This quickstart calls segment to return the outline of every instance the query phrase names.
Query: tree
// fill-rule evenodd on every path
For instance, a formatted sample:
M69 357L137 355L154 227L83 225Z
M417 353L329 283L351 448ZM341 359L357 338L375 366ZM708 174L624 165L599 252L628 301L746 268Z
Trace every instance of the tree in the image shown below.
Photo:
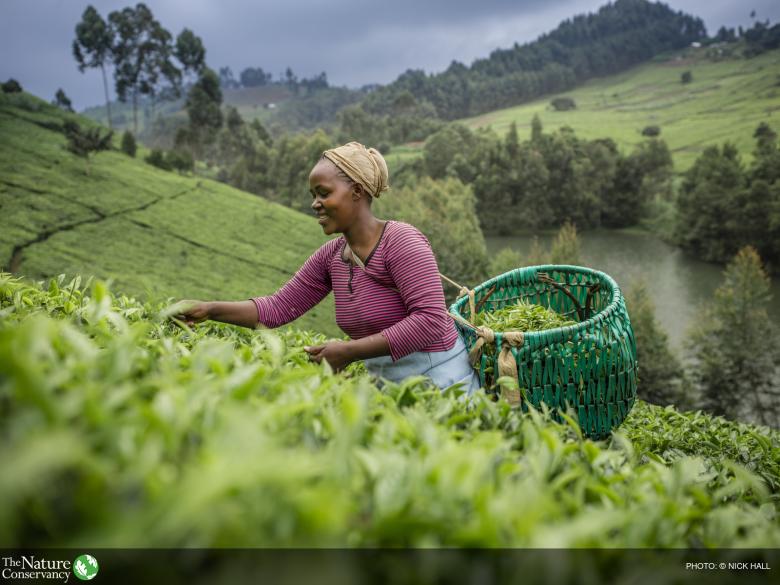
M78 23L75 30L76 38L71 45L74 57L78 63L79 71L83 73L87 67L100 67L103 80L106 103L108 127L112 129L112 124L109 93L105 68L112 58L112 49L114 34L109 25L99 14L95 8L90 5L85 10L82 16L82 20Z
M198 80L189 91L186 104L190 126L192 145L196 152L202 154L205 146L212 143L223 122L223 117L221 109L222 95L218 77L214 71L208 68L204 68Z
M135 139L133 135L129 130L125 130L122 136L121 143L121 150L129 156L134 158L137 151L137 147Z
M69 112L74 112L71 101L66 95L64 91L60 87L55 94L55 98L53 104Z
M205 66L205 59L206 51L200 38L194 34L191 30L184 28L176 39L174 54L183 67L183 72L191 72L196 74L200 74Z
M77 122L68 119L64 124L64 129L67 140L67 149L76 155L85 159L86 165L86 174L90 176L90 170L89 157L93 153L110 149L113 135L113 131L109 130L106 135L102 135L100 128L96 127L88 129L82 129Z
M780 420L780 349L777 329L767 312L770 282L761 265L761 260L756 250L749 246L741 249L724 271L724 281L716 291L714 300L702 310L689 342L693 357L692 377L698 392L698 406L714 414L734 418L743 418L769 425L777 425Z
M542 123L538 115L534 114L531 125L532 130L531 133L531 142L537 142L542 138L543 128Z
M654 308L645 283L641 281L632 286L626 295L626 304L636 344L639 382L638 387L638 396L648 402L662 406L673 404L680 409L688 408L689 402L687 395L687 382L681 362L669 349L667 335L655 318Z
M136 135L138 130L137 117L137 104L139 95L156 96L161 78L168 80L176 89L181 85L181 71L170 61L173 55L172 36L154 17L150 9L144 3L138 3L135 8L126 8L109 14L109 22L116 32L116 40L112 50L115 66L115 82L117 95L122 102L127 102L128 92L132 98L134 121L134 128Z
M233 89L239 87L239 83L235 79L232 70L228 65L224 67L220 67L219 72L220 83L221 87L228 89Z
M3 93L20 93L23 91L22 87L18 81L10 77L7 81L2 84L2 89Z

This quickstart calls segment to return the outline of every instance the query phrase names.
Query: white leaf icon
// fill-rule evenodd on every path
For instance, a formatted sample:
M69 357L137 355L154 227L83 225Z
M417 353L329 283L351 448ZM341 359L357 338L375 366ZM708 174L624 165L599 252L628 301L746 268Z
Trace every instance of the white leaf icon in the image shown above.
M76 569L82 576L86 576L87 574L87 568L85 564L80 560L76 560Z
M91 556L88 556L87 559L89 563L90 564L94 567L97 568L98 566L97 562L95 558Z

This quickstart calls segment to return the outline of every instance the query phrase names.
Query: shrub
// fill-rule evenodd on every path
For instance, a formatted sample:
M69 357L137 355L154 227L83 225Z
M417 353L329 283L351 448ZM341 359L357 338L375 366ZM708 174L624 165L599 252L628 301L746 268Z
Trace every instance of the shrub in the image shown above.
M187 150L179 149L175 149L167 152L166 161L170 168L172 168L182 173L189 171L191 172L194 168L194 159L192 154Z
M153 149L149 155L144 159L147 163L164 170L170 171L172 168L169 163L166 159L164 152L160 149Z
M569 97L557 97L550 101L553 108L557 111L564 111L576 109L576 103L574 99Z
M2 84L2 91L5 93L20 93L23 91L21 85L15 79L9 78L6 82Z
M693 78L691 71L686 71L681 74L681 83L686 84L692 82Z
M137 147L135 139L132 133L127 129L122 136L121 145L121 149L123 152L131 157L135 157L137 151Z
M661 130L659 126L655 125L649 125L644 128L641 132L643 136L652 137L656 137L661 134Z

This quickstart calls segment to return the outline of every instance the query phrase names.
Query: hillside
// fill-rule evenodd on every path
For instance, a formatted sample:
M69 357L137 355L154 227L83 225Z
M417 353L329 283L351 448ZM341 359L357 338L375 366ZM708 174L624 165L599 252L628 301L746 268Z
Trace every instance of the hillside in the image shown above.
M0 95L0 209L4 224L0 236L0 266L34 279L76 273L109 278L129 294L231 300L271 293L289 278L325 239L318 224L310 217L217 182L165 172L143 162L141 154L135 160L118 151L100 153L91 160L91 175L85 175L85 162L66 150L61 127L68 114L28 94ZM327 299L301 319L299 326L337 335L332 299ZM88 124L87 119L75 116L81 123Z
M512 122L516 122L522 139L529 137L532 117L538 114L547 132L566 125L574 129L578 136L586 139L611 138L625 151L643 140L641 130L649 125L661 126L661 136L671 149L677 172L687 169L706 146L721 143L728 140L736 144L744 160L748 160L755 143L752 135L759 123L764 120L780 131L780 49L750 59L732 58L715 61L706 58L706 48L671 53L621 74L590 81L571 91L546 97L520 106L495 111L460 121L473 128L490 127L503 134ZM555 112L549 102L558 95L568 96L576 100L577 110ZM686 71L692 72L693 80L690 84L681 84L681 74Z

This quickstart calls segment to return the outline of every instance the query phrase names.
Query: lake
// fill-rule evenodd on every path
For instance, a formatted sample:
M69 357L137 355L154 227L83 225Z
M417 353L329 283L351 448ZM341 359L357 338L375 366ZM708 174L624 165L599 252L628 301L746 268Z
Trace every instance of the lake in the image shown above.
M668 334L670 345L676 349L681 349L688 330L696 317L697 309L702 303L710 301L716 288L722 283L722 272L726 266L700 261L648 233L605 230L579 232L582 265L600 270L612 276L624 292L639 280L643 279L655 307L656 318ZM488 251L491 255L506 247L510 247L525 256L532 246L533 234L519 236L486 238ZM772 297L769 309L771 319L776 323L780 323L780 278L773 278L771 287ZM537 235L542 247L549 250L555 233Z

